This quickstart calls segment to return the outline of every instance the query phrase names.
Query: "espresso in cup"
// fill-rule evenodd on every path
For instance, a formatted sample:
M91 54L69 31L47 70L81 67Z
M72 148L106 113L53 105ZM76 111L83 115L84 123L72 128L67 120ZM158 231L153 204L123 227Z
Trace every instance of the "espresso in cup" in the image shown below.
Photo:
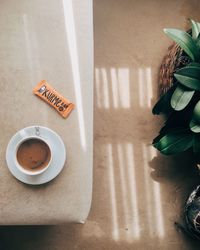
M48 145L44 141L37 138L31 138L22 142L19 146L16 153L16 158L20 166L26 170L31 171L40 171L45 168L46 168L50 161L51 157L51 151Z

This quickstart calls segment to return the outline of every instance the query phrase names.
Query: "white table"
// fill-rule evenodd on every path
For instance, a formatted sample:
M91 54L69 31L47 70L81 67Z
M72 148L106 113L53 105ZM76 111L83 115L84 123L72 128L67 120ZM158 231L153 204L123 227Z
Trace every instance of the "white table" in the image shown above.
M1 132L0 141L0 157L1 161L0 170L0 224L54 224L72 222L84 223L91 207L92 185L93 151L93 19L92 0L86 0L28 0L8 0L0 2L0 28L1 32L0 41L0 86L1 90L0 125ZM12 176L6 165L5 158L6 146L12 136L20 129L35 124L48 127L61 135L67 150L67 161L62 172L52 182L39 186L29 186L20 182ZM46 80L64 96L74 103L76 107L67 119L63 119L59 114L48 105L32 94L33 87L42 79Z

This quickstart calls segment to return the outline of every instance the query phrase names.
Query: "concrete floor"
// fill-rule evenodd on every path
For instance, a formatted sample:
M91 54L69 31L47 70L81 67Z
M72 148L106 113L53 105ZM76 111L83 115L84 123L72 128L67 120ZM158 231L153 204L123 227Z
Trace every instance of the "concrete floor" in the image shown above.
M66 250L77 249L86 250L101 249L110 250L114 249L163 250L182 250L199 249L198 243L175 229L174 221L182 221L182 211L186 198L191 191L199 182L199 177L192 163L191 155L185 154L174 157L164 157L157 153L150 145L152 140L162 123L162 118L152 117L151 108L156 99L158 68L165 53L171 42L161 30L165 27L187 28L187 16L200 21L199 13L200 7L200 2L196 0L179 1L145 0L136 1L132 0L94 0L94 31L95 49L94 136L94 178L93 201L90 215L85 225L79 225L24 227L0 227L2 249L25 250Z

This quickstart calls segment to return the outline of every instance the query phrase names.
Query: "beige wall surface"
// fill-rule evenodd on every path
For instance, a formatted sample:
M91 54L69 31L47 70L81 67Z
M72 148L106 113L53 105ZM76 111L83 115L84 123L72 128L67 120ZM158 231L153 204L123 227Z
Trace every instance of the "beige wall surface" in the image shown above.
M175 220L181 222L184 203L189 193L199 183L199 177L192 163L191 156L185 154L180 156L172 157L163 157L150 146L152 140L156 135L163 121L162 118L152 117L151 108L157 97L157 78L159 66L171 42L161 30L166 27L174 27L184 29L188 28L187 17L200 21L200 2L196 0L163 1L159 0L94 0L94 37L95 51L94 114L94 178L93 201L90 215L85 225L70 225L43 227L0 227L1 239L5 249L32 250L36 249L47 250L69 250L73 249L88 250L101 249L110 250L114 249L155 250L182 250L199 249L198 243L175 229L174 224Z

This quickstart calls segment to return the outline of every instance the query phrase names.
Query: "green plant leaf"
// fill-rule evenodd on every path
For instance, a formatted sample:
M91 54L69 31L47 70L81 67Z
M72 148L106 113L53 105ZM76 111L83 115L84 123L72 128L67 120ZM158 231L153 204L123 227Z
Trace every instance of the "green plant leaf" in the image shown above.
M200 134L196 134L198 133L194 134L193 141L193 152L195 153L199 153L200 151Z
M187 131L188 129L188 127L168 127L167 123L166 125L163 126L159 132L159 134L163 136L164 135L169 134L167 133L171 132L169 133L174 132L178 130L179 132L180 130Z
M173 110L168 116L165 122L164 121L164 125L161 129L159 133L164 134L168 133L170 131L175 128L176 128L179 130L181 129L179 128L184 128L189 129L189 124L193 115L193 113L195 105L193 102L194 99L192 99L189 103L183 110L179 111L177 111ZM195 94L194 97L195 99Z
M193 120L194 120L199 123L200 126L200 101L198 101L195 106L193 112Z
M186 66L186 67L179 69L174 75L177 80L182 84L187 87L194 90L200 90L200 67L198 66Z
M173 127L169 128L164 131L164 130L160 132L158 136L157 137L153 139L153 143L151 144L155 144L159 142L162 137L170 133L176 134L179 133L177 134L182 133L188 133L189 129L188 131L188 127Z
M177 129L176 131L170 132L165 135L164 136L160 135L156 138L155 138L153 142L153 146L159 150L162 153L166 155L174 154L179 153L185 151L191 147L192 147L193 143L193 134L192 132L188 130L186 132L184 129L184 131Z
M180 29L172 29L166 28L168 29L164 29L165 34L167 35L177 43L185 52L193 61L197 61L199 58L199 51L197 46L195 42L192 38L187 32L179 30Z
M199 67L200 69L200 63L195 62L191 62L191 63L185 66L186 67L194 66L195 67Z
M174 110L179 111L185 108L192 98L195 92L194 90L189 89L184 86L179 84L176 88L171 98L171 105Z
M199 35L196 40L196 44L200 52L200 35Z
M200 133L200 125L197 121L196 122L193 118L190 122L189 126L192 132L196 133Z
M161 96L161 97L154 106L152 110L152 113L155 115L159 115L160 113L169 114L173 109L171 107L170 103L171 97L174 91L176 86L175 85L177 84L174 84L165 94Z
M198 35L199 37L200 31L200 23L197 22L191 19L190 20L192 27L192 37L193 39L197 39Z

